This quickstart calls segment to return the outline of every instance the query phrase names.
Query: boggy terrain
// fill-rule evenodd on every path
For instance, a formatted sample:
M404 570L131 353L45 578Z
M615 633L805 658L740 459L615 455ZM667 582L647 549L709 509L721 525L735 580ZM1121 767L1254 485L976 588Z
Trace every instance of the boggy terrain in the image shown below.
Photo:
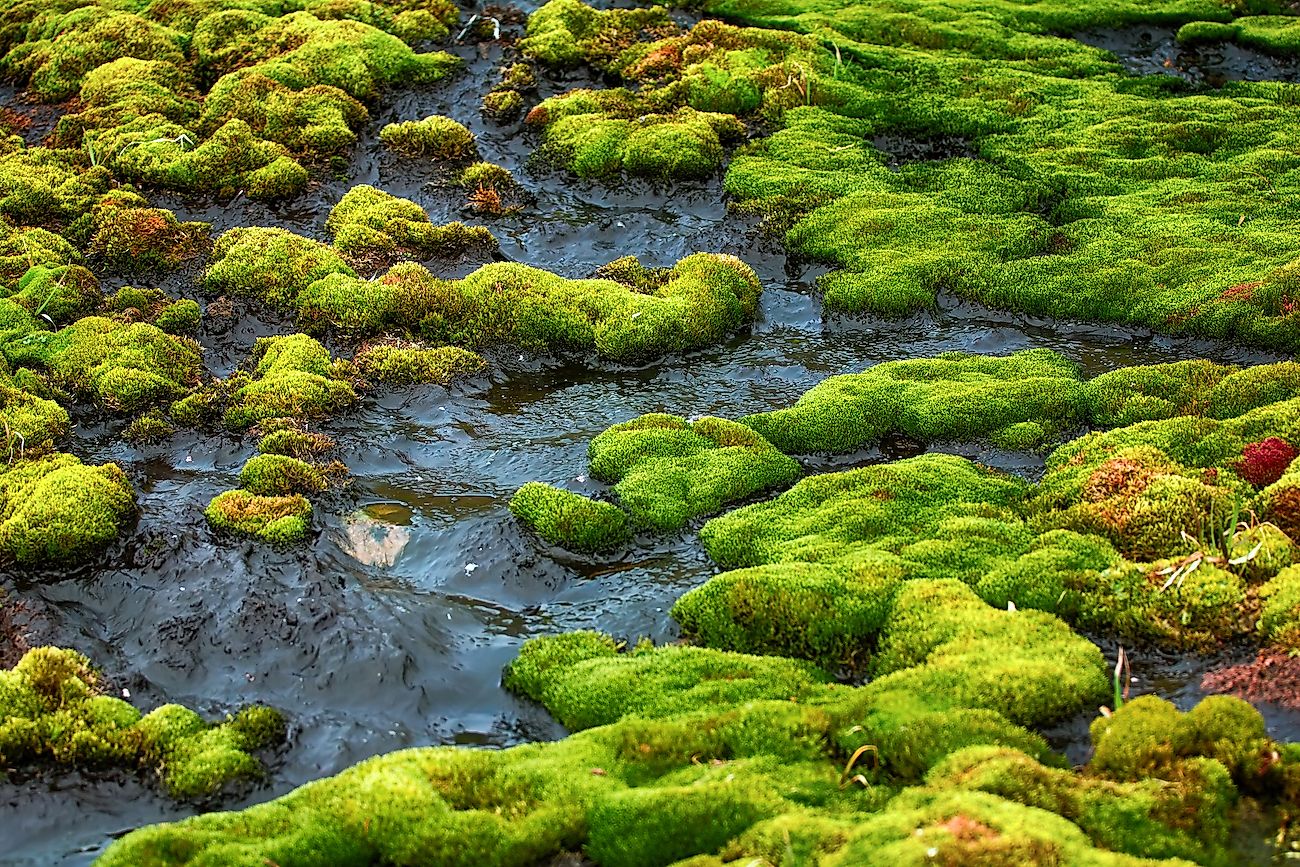
M0 418L7 455L0 471L0 765L7 858L131 865L603 864L1222 864L1285 857L1300 799L1300 697L1277 685L1300 682L1300 296L1300 92L1288 65L1300 50L1300 17L1274 3L979 3L708 0L686 13L555 0L529 11L423 2L21 1L5 6L0 67L15 85L0 116ZM1232 57L1215 75L1093 47L1154 26L1198 59ZM1195 674L1173 689L1143 657L1189 663Z

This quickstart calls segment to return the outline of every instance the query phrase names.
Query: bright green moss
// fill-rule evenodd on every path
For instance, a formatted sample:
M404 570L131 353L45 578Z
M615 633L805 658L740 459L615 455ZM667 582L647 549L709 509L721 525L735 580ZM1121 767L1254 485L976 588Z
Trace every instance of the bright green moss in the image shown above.
M457 182L468 192L472 192L478 189L489 189L499 191L509 190L517 186L517 182L508 169L492 163L480 161L467 166L457 177Z
M455 161L468 159L476 155L477 149L473 134L461 124L447 117L433 115L420 120L388 124L380 131L380 139L387 148L409 156L420 156L443 161Z
M671 612L685 634L695 642L717 649L809 659L828 669L861 669L892 605L893 594L901 582L901 569L864 569L852 575L818 564L788 563L725 572L679 598Z
M457 281L440 280L418 265L401 263L375 281L336 275L312 283L297 300L301 321L314 326L328 324L365 335L406 329L426 343L458 345L475 349L506 343L534 351L594 350L606 358L633 362L716 342L754 319L761 287L751 269L732 256L694 253L671 268L665 281L649 293L606 279L569 280L542 270L513 263L492 263Z
M426 347L419 344L393 344L387 343L369 346L358 352L353 360L361 374L383 383L391 385L430 384L448 385L457 379L482 373L486 368L486 360L478 354L455 347Z
M483 113L500 122L506 122L514 119L523 113L524 100L521 94L516 90L493 90L483 97L482 106Z
M175 429L164 414L160 410L154 409L136 418L123 430L122 437L133 445L140 446L165 440L175 433Z
M83 264L83 257L74 245L60 236L43 229L14 227L8 220L0 219L0 280L6 289L13 289L21 277L32 268L40 266L52 269L64 265Z
M36 455L51 448L66 436L69 430L70 421L67 411L53 401L34 393L26 387L26 376L0 377L0 422L4 429L4 449L11 456ZM24 368L19 373L31 373Z
M1015 441L1017 425L1033 421L1045 431L1059 432L1076 424L1084 418L1081 406L1084 389L1074 364L1049 350L1027 350L1007 357L949 353L933 358L882 363L862 373L831 377L807 392L791 407L740 419L786 453L845 452L866 446L887 433L896 431L923 442L1005 435Z
M300 494L284 496L264 496L237 489L221 493L210 502L204 513L208 521L215 529L252 536L262 541L274 544L296 544L305 536L312 512L311 504Z
M298 334L280 337L260 338L254 346L253 361L256 366L251 378L236 389L225 415L225 425L234 430L243 430L264 419L273 418L316 419L332 415L356 402L356 394L339 363L332 361L327 350L309 336Z
M242 488L250 493L261 496L287 496L293 494L317 493L326 489L327 483L319 470L307 463L294 457L276 454L262 454L249 459L240 472L240 483Z
M466 226L458 222L435 227L420 206L367 185L353 186L331 211L325 227L333 235L335 248L354 262L379 263L401 257L424 259L435 255L457 257L470 251L491 252L497 250L497 241L486 228Z
M98 281L89 270L79 265L70 265L51 267L37 265L23 274L11 299L25 308L35 317L44 318L57 326L65 325L93 312L104 300Z
M98 167L87 169L80 153L42 148L23 148L0 153L0 214L16 225L36 225L56 228L78 237L89 228L93 206L109 191L113 178L106 168ZM80 258L67 253L68 245L60 243L48 234L22 229L8 233L6 252L12 256L30 255L36 258L25 260L28 267L43 261L47 264L80 263ZM14 276L18 276L26 269L22 267Z
M27 567L70 566L88 559L117 538L134 514L134 491L125 474L117 465L86 466L71 455L57 454L13 463L0 474L0 549L20 565Z
M221 235L213 250L211 263L204 275L204 286L208 291L257 296L275 306L292 307L300 293L315 281L334 273L355 276L354 272L333 249L326 245L281 229L269 228L233 228Z
M204 372L200 347L192 340L167 334L155 326L141 322L128 324L101 317L86 317L56 332L40 332L6 345L3 352L14 365L38 365L48 371L54 381L78 396L89 398L115 412L134 412L179 397L198 384Z
M511 512L548 542L577 552L597 552L615 547L631 538L627 514L616 506L537 482L530 482L521 487L512 497L510 503Z
M1007 510L1024 498L1028 488L1017 479L980 468L959 457L934 454L845 472L807 477L773 501L748 506L709 521L700 534L709 555L725 567L753 566L773 562L845 560L857 549L876 548L887 550L926 538L948 520L967 514L1014 521L1014 513ZM1006 552L1005 541L996 541L998 553Z
M1260 637L1266 641L1284 648L1293 653L1300 652L1300 567L1293 566L1283 570L1261 587L1259 593L1262 604L1258 626Z
M248 707L216 726L204 722L195 712L177 705L165 705L144 716L127 702L105 695L86 657L74 651L47 646L29 650L14 668L0 673L0 762L9 768L50 764L81 768L120 767L158 772L171 796L183 799L207 798L219 794L226 785L237 780L259 780L265 773L261 763L249 753L284 741L284 721L278 712L262 706Z
M97 6L87 6L64 13L44 16L28 28L27 41L8 53L3 64L9 73L26 81L31 92L43 100L58 101L76 95L86 74L102 64L124 57L133 57L177 63L183 63L181 34L130 13Z
M678 530L692 518L716 512L726 505L769 489L789 484L801 475L799 465L746 426L709 416L692 423L676 416L651 414L611 427L591 441L589 452L591 475L614 485L614 492L635 527L666 531Z
M294 152L308 151L322 156L337 152L356 144L355 131L369 117L365 107L338 87L319 84L300 89L296 79L289 86L258 68L238 70L222 77L207 95L199 122L200 128L214 129L231 120L244 121L258 138L285 146Z
M619 52L633 44L643 29L657 28L672 29L669 17L663 9L596 10L576 0L550 0L528 18L528 35L519 46L525 55L553 67L570 67L586 62L599 66L610 62Z

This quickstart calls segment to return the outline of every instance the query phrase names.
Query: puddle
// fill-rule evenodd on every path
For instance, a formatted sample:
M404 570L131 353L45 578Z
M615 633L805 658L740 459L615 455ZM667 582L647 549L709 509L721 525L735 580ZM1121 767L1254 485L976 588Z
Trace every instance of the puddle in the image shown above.
M1176 29L1149 26L1120 29L1098 29L1072 34L1077 41L1114 53L1127 71L1137 75L1164 75L1176 77L1195 85L1219 87L1230 81L1267 81L1300 82L1300 59L1267 54L1258 50L1233 43L1182 45L1175 39Z

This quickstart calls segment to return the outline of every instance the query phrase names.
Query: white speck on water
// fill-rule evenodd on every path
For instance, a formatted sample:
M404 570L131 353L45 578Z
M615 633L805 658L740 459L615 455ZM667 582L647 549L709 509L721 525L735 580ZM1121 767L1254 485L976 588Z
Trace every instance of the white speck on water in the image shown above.
M471 573L478 568L478 564L474 563L467 563L464 568L467 575Z
M586 479L585 475L580 475L576 477L576 481L580 483L585 483Z
M187 454L184 459L186 463L189 463L193 461L192 456L188 454Z
M121 691L123 699L129 699L131 696L129 689L123 688Z

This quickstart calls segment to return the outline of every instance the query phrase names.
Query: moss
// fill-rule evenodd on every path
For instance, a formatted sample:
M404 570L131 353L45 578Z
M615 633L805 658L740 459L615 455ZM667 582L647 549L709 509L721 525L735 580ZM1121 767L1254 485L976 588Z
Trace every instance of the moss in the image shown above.
M190 299L172 299L159 289L142 289L125 285L106 301L105 308L124 322L145 321L155 325L164 332L175 335L189 334L197 330L202 318L202 312L197 302Z
M86 6L61 14L56 13L37 20L28 31L27 40L5 56L4 65L9 73L25 81L33 94L44 100L57 101L76 95L86 74L101 65L122 57L134 57L178 63L184 62L181 34L130 13L96 6Z
M327 324L368 335L406 328L428 344L453 344L475 349L507 343L531 350L594 350L609 359L636 361L713 343L755 317L760 287L751 269L732 256L696 253L680 261L653 295L638 293L625 286L606 280L568 280L538 269L512 263L492 263L457 281L440 280L416 264L398 264L378 280L368 281L336 275L315 282L297 300L301 321L312 326Z
M1004 357L949 353L933 358L882 363L862 373L831 377L807 392L791 407L740 419L787 453L845 452L866 446L888 433L898 432L923 442L939 440L1010 437L1018 439L1025 431L1017 426L1030 421L1055 434L1082 421L1083 387L1074 364L1050 350L1029 350Z
M461 124L447 117L435 115L420 120L388 124L380 131L380 139L387 148L409 156L420 156L442 161L456 161L468 159L476 155L477 149L473 134Z
M524 103L523 96L516 90L496 90L490 92L483 97L482 106L483 113L500 122L505 122L516 119L523 113Z
M264 419L272 418L317 419L331 415L356 403L356 393L338 363L332 361L327 350L310 337L299 334L281 337L259 338L254 346L253 361L256 366L251 378L235 390L224 418L227 428L243 430Z
M43 229L16 227L5 219L0 219L0 280L6 290L12 290L23 275L36 266L53 269L63 265L84 264L84 260L79 250L65 238Z
M158 442L167 439L175 433L175 429L162 412L156 409L148 412L133 420L123 431L123 438L137 446Z
M208 291L260 297L272 305L292 308L301 292L314 282L331 274L355 276L354 272L333 249L326 245L281 229L241 227L224 232L215 245L211 262L204 276L204 286Z
M145 207L143 198L132 195L121 195L102 202L95 215L95 230L88 252L91 259L111 271L122 273L156 270L172 270L206 250L210 224L194 222L179 223L172 212L162 209Z
M104 300L98 281L89 270L79 265L49 267L37 265L25 272L17 285L17 291L10 298L27 309L35 317L45 318L56 326L65 325L93 312Z
M0 549L23 567L72 566L92 557L117 538L134 514L134 490L118 465L86 466L70 455L54 454L45 457L15 462L0 475Z
M359 351L354 359L357 368L365 376L389 385L431 384L448 385L457 379L482 373L486 368L486 361L478 354L455 347L426 347L419 344L394 344L388 343L368 346Z
M548 542L577 552L598 552L618 546L630 538L627 514L612 504L601 502L538 482L530 482L521 487L511 498L510 509L513 514Z
M51 448L68 434L70 425L69 413L53 401L32 392L34 384L28 381L30 372L24 368L12 377L0 376L0 423L4 428L4 449L10 455L37 455Z
M48 371L57 384L80 396L91 398L108 409L118 412L134 412L180 397L199 383L204 371L200 347L194 341L166 334L155 326L142 322L127 324L100 317L86 317L58 331L38 333L6 345L3 351L12 364L36 364Z
M458 222L435 227L422 208L410 200L402 199L367 185L352 187L331 211L325 227L333 236L335 249L356 263L374 264L406 257L425 259L436 255L455 258L468 252L489 253L497 249L497 240L484 227L470 227Z
M260 496L283 496L321 492L326 489L327 483L319 470L307 463L294 457L276 454L262 454L251 458L240 471L240 486L249 493Z
M675 29L665 11L657 8L626 10L596 10L576 0L551 0L531 15L528 22L528 35L519 45L525 55L552 67L563 68L589 62L595 65L608 64L620 51L635 42L642 31L653 30L669 32Z
M202 312L197 302L190 299L179 299L166 305L158 313L155 320L156 326L166 333L176 335L187 334L196 332L201 322Z
M204 513L210 524L216 529L255 537L259 540L274 544L295 544L305 536L312 512L311 504L300 494L284 496L264 496L237 489L221 493L210 502Z
M515 188L519 185L508 169L493 163L480 161L473 163L460 172L457 177L457 182L468 192L472 192L477 189L491 189L500 192Z
M681 528L692 518L717 512L726 505L796 480L801 472L799 466L747 427L720 418L706 417L692 423L671 415L653 414L615 425L592 440L589 450L591 475L614 485L614 492L635 527L667 532Z
M258 451L263 454L274 455L284 455L304 461L317 457L335 448L336 444L333 439L324 434L299 430L292 427L284 427L267 433L258 441Z
M207 798L219 793L227 784L239 780L260 780L266 771L251 753L284 740L284 721L278 712L262 706L249 707L213 726L191 710L177 705L164 705L145 715L125 701L103 694L103 686L86 657L72 650L43 646L28 651L14 668L0 673L0 760L9 768L50 764L79 768L118 767L158 772L170 796L183 799Z
M1260 637L1267 642L1280 646L1294 653L1300 652L1300 567L1293 566L1284 569L1261 587L1259 593L1262 605L1258 626Z

